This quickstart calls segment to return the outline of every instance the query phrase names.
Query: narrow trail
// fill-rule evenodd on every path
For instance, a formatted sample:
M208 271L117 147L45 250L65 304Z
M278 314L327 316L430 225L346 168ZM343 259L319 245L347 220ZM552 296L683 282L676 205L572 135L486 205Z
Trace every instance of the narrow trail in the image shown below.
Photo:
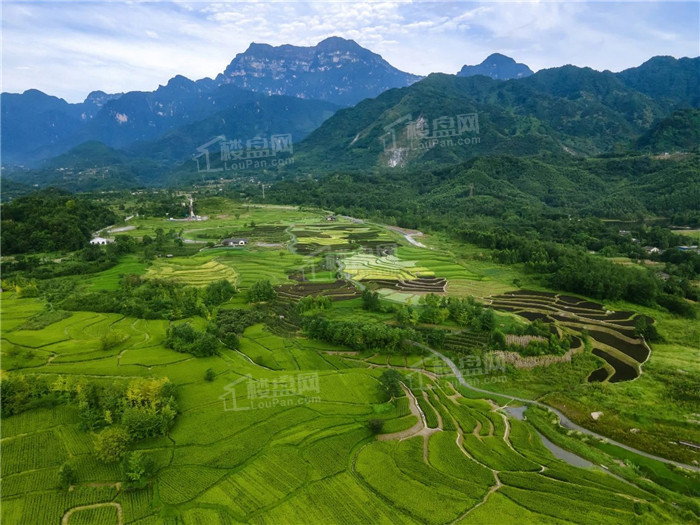
M290 239L288 243L288 249L291 254L297 254L296 247L297 242L297 237L293 234L291 230L297 225L295 224L290 224L284 231L284 233L289 235Z
M495 485L491 486L488 491L484 496L481 502L472 507L452 522L452 524L459 522L466 516L474 510L485 503L492 494L502 486L502 484L498 476L500 472L482 463L470 455L464 447L463 444L463 434L462 430L458 425L457 430L458 434L457 435L456 442L459 450L467 457L471 460L492 472L495 481Z
M501 487L503 486L498 477L498 473L494 471L494 475L496 480L496 485L492 486L484 496L481 502L478 503L474 506L469 509L463 514L453 521L451 525L459 522L467 516L476 509L485 504L490 496L495 492Z
M496 396L526 404L538 406L554 413L559 419L561 426L568 429L577 431L596 438L607 441L609 443L644 457L696 472L700 472L700 468L696 466L686 464L651 454L616 441L610 438L587 429L578 425L573 422L559 410L538 401L494 392L475 387L466 382L461 372L452 360L447 357L443 354L421 343L413 342L413 345L424 349L432 353L443 360L449 367L461 385L473 391L492 396Z
M428 428L424 414L420 408L414 395L406 386L402 384L402 388L408 397L409 401L409 408L411 413L418 418L418 422L408 429L390 434L382 434L376 437L381 441L399 440L399 441L413 437L417 435L421 435L424 430Z
M100 503L94 504L75 507L67 511L62 518L61 525L69 525L69 520L72 514L78 511L91 509L98 508L104 506L111 506L117 508L118 520L118 525L123 525L123 511L122 507L119 503L113 502L107 502L105 503Z

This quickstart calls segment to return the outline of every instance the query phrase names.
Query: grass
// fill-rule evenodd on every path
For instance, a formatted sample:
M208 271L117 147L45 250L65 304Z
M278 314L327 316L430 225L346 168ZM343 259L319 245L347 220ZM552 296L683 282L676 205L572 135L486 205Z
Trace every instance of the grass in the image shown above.
M91 276L89 280L90 288L94 290L118 290L121 279L125 275L144 275L147 271L148 263L141 261L134 255L127 255L122 258L117 265L109 269Z

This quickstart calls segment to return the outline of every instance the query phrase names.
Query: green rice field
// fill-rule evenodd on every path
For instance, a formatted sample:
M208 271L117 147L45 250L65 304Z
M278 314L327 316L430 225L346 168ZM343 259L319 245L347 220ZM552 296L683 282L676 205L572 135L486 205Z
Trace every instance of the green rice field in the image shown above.
M360 352L307 337L280 308L272 321L251 321L228 347L217 340L217 353L206 358L178 352L165 345L171 325L188 323L205 332L213 319L204 314L185 319L146 319L111 313L75 310L57 316L37 330L26 322L51 309L42 298L23 298L12 288L1 293L2 377L43 378L57 401L67 384L120 384L139 380L168 378L174 387L175 420L163 435L143 438L128 445L150 458L153 476L141 485L128 485L121 463L101 461L94 446L99 432L88 430L79 403L31 403L24 412L2 417L1 521L9 525L53 525L358 524L435 524L522 523L526 524L683 523L697 519L700 478L691 472L571 435L551 423L552 413L527 411L524 420L513 416L498 392L547 397L564 411L562 393L577 388L594 401L604 388L617 401L633 395L633 386L618 384L590 385L584 378L602 363L589 353L569 369L540 367L537 371L505 370L506 382L489 384L495 395L455 387L453 372L442 359L417 348L399 354L376 348ZM123 275L175 281L200 288L224 278L244 292L263 279L279 289L281 308L293 308L302 297L322 295L325 287L337 295L325 315L330 319L363 323L394 322L394 304L417 304L424 291L405 291L377 283L385 312L364 311L357 286L372 280L408 281L437 277L442 295L500 297L500 307L513 306L513 297L500 295L515 289L510 271L457 255L439 239L420 249L380 225L325 220L326 212L244 205L220 198L207 198L200 204L209 220L177 225L190 240L218 242L223 237L242 232L261 236L262 247L253 240L244 249L203 246L189 255L143 260L130 254L109 270L90 275L77 285L93 292L118 290ZM320 263L317 247L339 251L346 280L332 273L312 284L298 277L312 264ZM137 217L127 235L139 238L169 226L167 218ZM484 351L486 340L465 330L447 341L462 352ZM401 374L400 392L389 398L379 380L389 368ZM549 441L590 460L587 467L573 466ZM254 309L240 293L219 309ZM539 382L552 373L551 390L534 392L528 385L536 378ZM519 297L520 308L539 312L536 296ZM68 464L74 473L68 487L60 487L58 474ZM641 376L655 374L655 346ZM391 253L371 251L373 246L397 243ZM584 412L592 406L580 400L574 410ZM666 345L682 344L669 338Z

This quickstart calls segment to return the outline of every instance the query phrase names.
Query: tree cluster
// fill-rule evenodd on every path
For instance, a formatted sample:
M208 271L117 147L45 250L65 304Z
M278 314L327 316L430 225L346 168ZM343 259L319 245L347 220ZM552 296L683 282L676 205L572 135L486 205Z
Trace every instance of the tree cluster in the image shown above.
M371 349L376 349L386 353L409 352L416 349L411 345L411 341L420 339L418 333L411 329L393 327L380 323L373 323L369 324L350 322L334 321L319 317L314 318L307 318L304 323L304 330L309 337L337 345L342 345L359 351Z

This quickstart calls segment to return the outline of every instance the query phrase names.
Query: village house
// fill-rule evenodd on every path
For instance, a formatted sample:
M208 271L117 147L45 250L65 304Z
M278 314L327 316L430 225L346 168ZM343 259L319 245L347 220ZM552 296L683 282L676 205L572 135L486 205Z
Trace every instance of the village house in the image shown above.
M221 241L221 244L224 246L234 247L235 246L246 246L248 243L248 239L242 238L226 238Z
M115 240L106 238L100 237L99 236L91 239L90 242L91 245L106 245L106 244L114 242L114 241Z

